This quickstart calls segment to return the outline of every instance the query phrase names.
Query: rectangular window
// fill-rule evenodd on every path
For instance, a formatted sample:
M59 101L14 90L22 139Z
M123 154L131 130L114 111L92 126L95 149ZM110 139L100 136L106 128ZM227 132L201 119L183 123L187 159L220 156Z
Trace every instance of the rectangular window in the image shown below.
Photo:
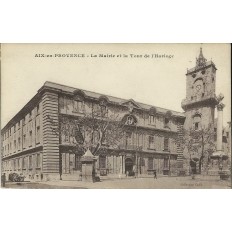
M30 131L29 134L29 146L32 146L32 131Z
M16 163L18 171L20 169L19 158L18 158Z
M23 142L25 148L26 145L26 134L24 134L23 137Z
M148 159L148 170L153 170L153 159L154 158L150 157Z
M107 117L107 112L108 114L107 107L105 105L101 105L100 107L101 111L101 116L103 117Z
M94 131L93 134L93 144L97 144L99 140L99 132L98 131Z
M106 168L106 157L104 156L99 156L99 168L102 169Z
M29 156L29 169L32 169L32 156Z
M23 157L22 161L22 165L23 169L26 169L27 167L27 161L26 157Z
M199 122L196 122L195 125L195 130L198 130L199 128Z
M59 100L59 105L61 109L64 109L64 97L60 97Z
M21 138L19 136L18 141L18 150L20 150L21 146Z
M81 170L81 156L77 155L75 157L75 169L77 170Z
M41 166L41 156L42 155L38 154L36 156L36 168L40 168Z
M74 100L74 112L76 112L83 113L84 111L84 102L80 101Z
M131 146L132 142L131 134L132 135L130 132L126 132L125 137L125 141L124 139L125 143L125 148L127 149L128 147L128 150Z
M37 116L40 112L40 107L38 103L37 108Z
M167 169L168 167L168 159L165 158L164 161L164 169Z
M169 127L169 121L171 121L167 118L165 118L164 121L164 127Z
M40 126L37 126L36 131L36 143L39 143L40 141Z
M169 138L168 137L164 137L164 151L168 151L169 149Z
M29 115L29 120L31 120L32 114L32 112L30 112Z
M24 127L25 123L25 116L22 120L22 124Z
M75 112L79 112L78 103L78 101L74 100L74 110Z
M154 136L149 136L149 147L147 148L151 149L155 149L154 138Z
M154 115L149 115L149 124L151 125L155 125L156 124L156 120Z
M23 158L19 158L19 169L22 169L22 162Z
M14 140L14 150L16 150L16 140Z
M16 125L14 125L14 134L16 131Z
M66 143L70 142L70 140L69 131L65 130L67 131L64 131L65 141Z

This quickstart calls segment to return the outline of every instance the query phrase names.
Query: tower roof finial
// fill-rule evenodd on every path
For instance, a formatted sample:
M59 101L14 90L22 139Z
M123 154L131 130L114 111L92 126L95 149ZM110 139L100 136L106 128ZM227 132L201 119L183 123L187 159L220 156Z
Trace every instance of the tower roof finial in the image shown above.
M202 50L202 44L200 48L200 53L197 59L196 60L196 67L201 67L205 66L207 59L204 58Z

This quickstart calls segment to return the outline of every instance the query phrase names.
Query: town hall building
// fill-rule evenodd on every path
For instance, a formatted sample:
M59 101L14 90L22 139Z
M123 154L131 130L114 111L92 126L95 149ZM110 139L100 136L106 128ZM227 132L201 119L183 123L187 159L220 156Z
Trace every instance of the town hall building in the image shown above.
M187 71L186 78L186 99L181 102L184 112L178 112L138 102L132 99L123 99L50 82L46 82L32 99L13 117L1 131L2 139L2 173L6 174L7 179L10 173L22 174L27 180L78 179L81 172L81 158L88 145L93 150L97 149L96 158L96 170L99 175L133 175L140 176L153 174L155 169L158 175L178 175L189 170L184 164L188 154L184 154L184 129L193 128L197 130L202 126L214 121L214 112L218 101L215 95L216 67L212 61L206 62L201 50L195 67ZM99 133L101 125L106 125L105 134ZM228 130L226 145L231 137L230 130ZM123 129L122 133L118 133L115 128ZM88 124L84 124L88 118L92 117ZM95 117L93 112L100 112L100 114ZM113 136L117 133L120 134L117 138ZM91 123L95 120L97 126ZM99 135L102 139L99 145ZM232 151L229 147L227 153Z

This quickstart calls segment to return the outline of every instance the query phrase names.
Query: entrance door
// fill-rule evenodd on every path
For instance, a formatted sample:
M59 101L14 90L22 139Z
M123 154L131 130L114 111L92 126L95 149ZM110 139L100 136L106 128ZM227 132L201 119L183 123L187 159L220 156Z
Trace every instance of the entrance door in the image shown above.
M197 163L191 160L190 163L191 170L192 174L197 174L196 164Z
M125 161L125 174L128 170L129 175L133 175L133 162L131 158L126 158Z

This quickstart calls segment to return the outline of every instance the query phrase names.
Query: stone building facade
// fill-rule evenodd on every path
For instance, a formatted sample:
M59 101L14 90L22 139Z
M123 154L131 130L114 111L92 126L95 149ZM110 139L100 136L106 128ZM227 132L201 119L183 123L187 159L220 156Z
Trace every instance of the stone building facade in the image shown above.
M210 124L214 125L213 124L215 116L214 117L215 107L217 104L217 100L215 92L216 74L216 68L215 64L211 61L207 62L207 61L204 57L201 48L200 54L196 62L196 66L193 68L188 70L186 76L186 98L182 102L182 107L185 112L186 119L184 127L186 129L193 128L197 130L202 127L206 127Z
M187 70L186 77L186 98L180 103L183 109L186 117L184 125L184 132L193 131L202 133L202 141L206 140L208 137L212 137L211 141L215 144L210 146L213 149L204 150L203 144L198 151L190 152L186 145L183 151L183 155L185 158L185 165L184 169L188 171L192 170L197 173L200 164L202 167L203 172L208 173L209 169L216 168L218 173L218 160L210 160L213 150L218 149L216 145L218 142L223 145L219 150L223 150L228 157L228 159L223 161L225 169L229 167L231 154L230 149L231 144L230 143L231 129L226 128L222 129L222 120L218 129L217 122L219 120L215 120L215 109L222 111L225 104L220 103L223 98L223 95L216 96L216 71L217 69L215 65L212 61L208 61L203 55L202 49L201 47L199 56L196 59L196 66ZM202 154L202 148L205 152L204 156L202 164L200 162ZM224 105L221 110L220 105Z
M185 132L191 129L196 131L209 126L217 132L214 113L219 101L215 94L216 78L216 65L211 61L207 62L200 49L200 54L196 61L196 66L188 70L186 76L186 97L181 104L185 112L178 112L137 102L132 99L127 100L79 89L50 82L46 82L38 91L36 95L14 116L1 131L2 139L2 171L8 179L9 174L15 172L23 175L30 180L69 179L77 179L81 171L81 157L84 153L84 143L81 138L88 138L88 132L85 125L76 122L93 113L96 109L104 115L102 120L106 121L111 118L123 124L123 134L117 142L117 146L102 142L100 151L96 154L97 160L96 167L99 174L104 175L133 173L137 175L146 175L153 174L154 170L163 175L178 175L182 171L187 174L191 167L191 155L184 145L185 139ZM228 154L229 158L226 162L230 162L231 152L231 123L222 133L222 149ZM199 166L200 152L195 152L195 166ZM91 139L93 147L98 145L94 141L98 135L93 132Z
M107 117L117 114L119 120L124 120L125 125L125 133L121 138L117 148L113 148L106 145L105 154L97 154L97 169L101 175L120 174L135 172L139 175L153 174L154 169L160 174L177 174L178 168L178 162L182 162L182 147L180 141L181 128L183 127L185 117L182 113L173 111L136 102L132 99L128 100L107 96L54 83L46 82L39 90L38 92L18 114L14 116L6 126L2 130L2 162L3 172L8 176L11 172L22 173L27 179L38 180L59 179L61 175L63 179L77 178L81 169L80 159L84 152L76 150L79 141L71 134L65 133L59 128L70 125L70 120L74 120L78 118L84 117L87 113L91 113L94 108L98 107L107 111Z

